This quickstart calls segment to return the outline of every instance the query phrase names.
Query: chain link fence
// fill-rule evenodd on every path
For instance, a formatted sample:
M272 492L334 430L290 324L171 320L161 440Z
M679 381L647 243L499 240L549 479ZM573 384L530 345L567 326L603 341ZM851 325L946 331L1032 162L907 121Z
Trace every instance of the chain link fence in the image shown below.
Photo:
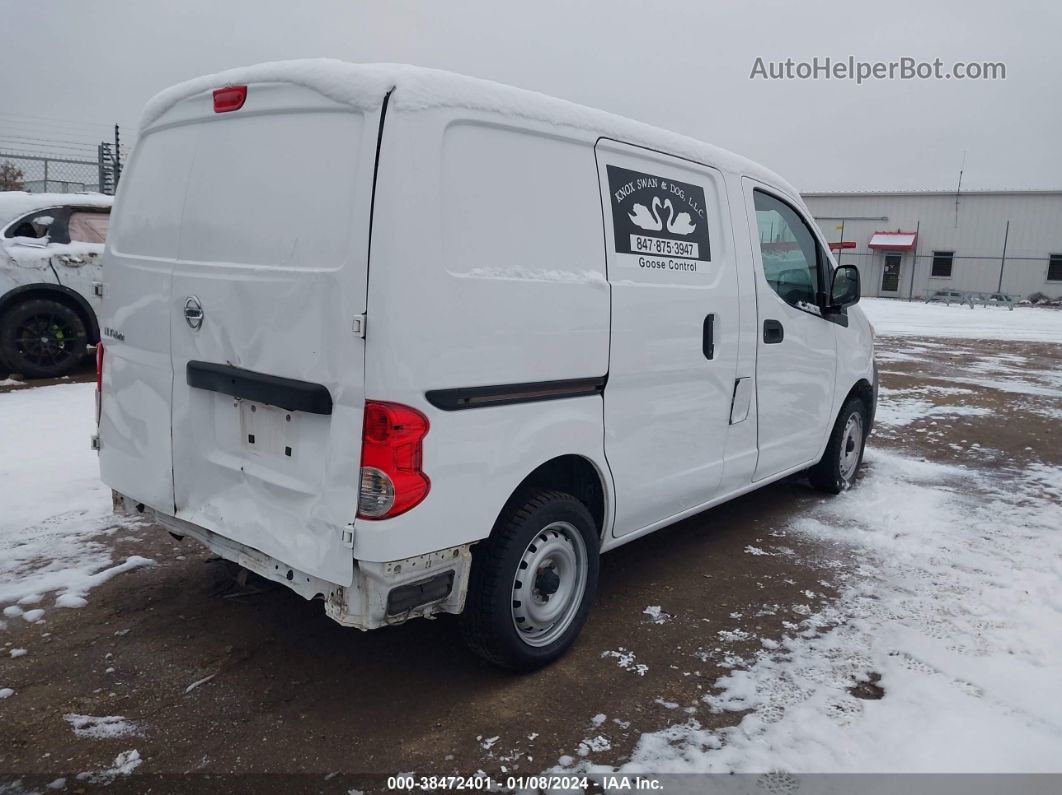
M1062 257L1058 254L1037 257L1024 255L992 256L971 256L955 255L943 257L931 252L913 255L907 252L890 255L877 252L858 252L843 251L835 253L838 263L856 265L860 272L863 296L873 297L894 297L922 300L940 291L955 291L967 294L989 294L998 292L1011 295L1017 299L1028 298L1035 300L1062 282Z
M99 144L97 160L74 159L0 151L0 190L22 190L34 193L61 193L98 192L113 195L121 171L112 144Z

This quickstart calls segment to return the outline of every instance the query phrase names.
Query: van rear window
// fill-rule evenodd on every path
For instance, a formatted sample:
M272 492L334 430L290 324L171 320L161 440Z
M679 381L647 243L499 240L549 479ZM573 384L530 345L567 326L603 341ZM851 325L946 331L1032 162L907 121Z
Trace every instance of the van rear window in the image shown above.
M345 112L303 112L230 117L201 124L184 210L179 258L200 263L231 263L317 269L340 268L350 253L350 238L354 225L354 200L358 178L371 179L371 161L364 176L358 173L363 116Z
M177 257L182 205L194 153L195 127L191 125L176 127L152 131L139 140L130 164L121 177L118 203L120 207L108 232L110 246L116 254L165 258Z

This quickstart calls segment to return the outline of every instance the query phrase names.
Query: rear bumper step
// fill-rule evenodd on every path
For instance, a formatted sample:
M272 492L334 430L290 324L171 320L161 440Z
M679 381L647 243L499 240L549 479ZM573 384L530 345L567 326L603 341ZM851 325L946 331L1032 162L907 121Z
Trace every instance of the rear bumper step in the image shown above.
M197 361L188 361L186 368L186 381L189 386L258 402L289 410L325 415L332 414L333 402L328 389L323 385L256 372L227 365Z
M408 612L424 605L444 599L452 593L455 573L451 570L405 585L393 589L389 592L387 602L387 616L396 616Z

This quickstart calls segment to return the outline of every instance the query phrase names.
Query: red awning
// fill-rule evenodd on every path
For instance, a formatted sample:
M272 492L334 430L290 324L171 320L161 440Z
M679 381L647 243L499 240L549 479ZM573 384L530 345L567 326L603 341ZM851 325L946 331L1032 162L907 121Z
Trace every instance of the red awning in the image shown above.
M914 248L916 237L916 232L875 232L868 245L868 248L882 250L910 250Z

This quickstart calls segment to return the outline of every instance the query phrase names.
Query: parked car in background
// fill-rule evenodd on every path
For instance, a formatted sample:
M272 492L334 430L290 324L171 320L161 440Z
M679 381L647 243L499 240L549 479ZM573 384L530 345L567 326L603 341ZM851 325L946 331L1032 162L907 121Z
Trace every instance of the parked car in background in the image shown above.
M1012 310L1018 301L1020 301L1020 296L998 292L991 293L979 293L973 296L973 302L985 306L1002 306Z
M936 302L941 302L950 306L951 303L956 303L960 305L969 305L972 310L974 305L972 297L967 293L955 290L937 290L925 298L925 303Z
M101 304L93 286L102 281L102 256L113 197L100 194L37 194L22 192L0 192L0 362L12 371L31 377L58 377L71 372L84 357L88 346L99 342L98 312Z

